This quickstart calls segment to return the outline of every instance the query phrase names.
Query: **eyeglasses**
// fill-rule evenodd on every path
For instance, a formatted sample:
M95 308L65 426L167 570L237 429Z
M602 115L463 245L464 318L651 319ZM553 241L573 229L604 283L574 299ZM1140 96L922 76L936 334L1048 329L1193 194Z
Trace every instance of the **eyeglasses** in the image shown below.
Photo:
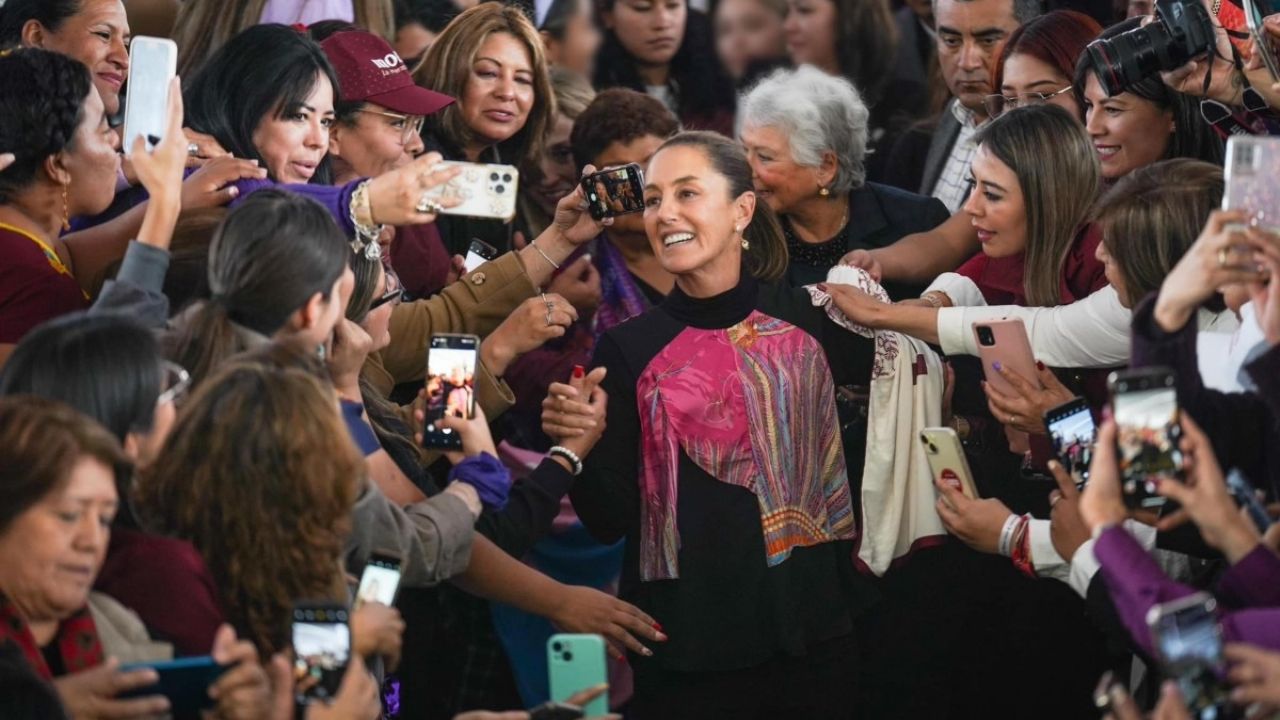
M1012 97L999 94L989 95L984 98L984 105L988 112L989 117L993 119L1008 111L1018 107L1042 104L1056 97L1073 89L1071 84L1059 90L1048 94L1036 92L1028 92Z
M370 312L388 303L393 303L397 305L404 300L404 289L395 273L389 269L385 270L386 288L386 292L372 303L369 308Z
M162 375L161 384L162 390L157 399L157 405L176 403L180 399L185 396L191 382L190 374L183 368L175 363L162 359L161 364Z
M414 137L420 134L424 125L425 120L425 116L412 116L395 113L366 109L361 109L359 112L374 114L393 119L404 124L399 128L401 131L401 136L400 141L402 145L408 145ZM396 127L393 123L392 127Z

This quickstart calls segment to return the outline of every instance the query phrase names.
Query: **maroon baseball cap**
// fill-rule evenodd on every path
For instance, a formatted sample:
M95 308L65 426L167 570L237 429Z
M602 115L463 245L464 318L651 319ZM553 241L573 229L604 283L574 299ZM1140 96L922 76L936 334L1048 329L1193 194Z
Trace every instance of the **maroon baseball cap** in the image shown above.
M453 103L454 98L416 85L408 68L400 57L384 39L366 31L355 30L335 33L320 44L338 76L342 100L372 102L394 111L411 115L429 115Z

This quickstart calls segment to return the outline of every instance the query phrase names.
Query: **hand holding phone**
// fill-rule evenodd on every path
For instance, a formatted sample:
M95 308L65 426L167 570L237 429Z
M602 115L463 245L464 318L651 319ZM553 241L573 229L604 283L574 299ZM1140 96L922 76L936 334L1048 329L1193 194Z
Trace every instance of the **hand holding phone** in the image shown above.
M507 223L515 216L519 171L511 165L473 163L457 161L442 161L435 166L434 172L456 167L460 172L446 182L426 190L421 197L423 201L439 201L446 197L459 199L459 204L443 207L438 211L442 214L496 219Z
M1096 428L1091 411L1083 398L1076 398L1045 412L1044 421L1057 459L1072 478L1078 488L1082 488L1088 479L1089 467L1092 461L1094 444L1096 437Z
M128 75L122 147L126 153L131 151L137 138L145 140L147 150L151 149L169 133L169 97L171 82L176 73L177 46L172 40L138 35L130 41L130 63Z
M976 339L986 381L1002 394L1016 397L1021 393L998 370L1003 368L1016 373L1036 389L1042 389L1036 363L1024 325L1020 317L973 324L973 329Z
M955 431L948 427L923 428L920 438L931 473L935 482L948 485L962 492L971 499L975 500L979 498L962 445Z
M1165 670L1177 683L1192 717L1207 720L1220 720L1242 717L1241 709L1231 704L1229 688L1220 676L1225 667L1222 636L1216 613L1216 601L1209 593L1199 592L1168 602L1152 606L1146 618L1156 652Z
M604 640L601 636L589 634L555 634L547 642L550 689L552 700L563 702L580 692L607 683ZM589 718L608 714L608 699L606 694L602 693L583 705L583 710Z
M134 689L120 694L119 698L136 698L161 695L169 700L172 715L179 717L190 716L214 706L214 701L209 695L209 689L229 667L220 665L210 656L199 656L166 661L128 664L121 667L121 673L145 669L153 670L158 676L157 682L151 685Z
M355 608L358 609L364 602L377 602L387 606L393 606L401 576L401 564L399 558L390 555L373 553L363 571L356 595Z
M643 211L643 174L639 164L632 163L621 167L611 168L588 175L582 179L581 184L588 202L588 207L591 217L596 220Z
M348 610L343 605L330 602L304 602L297 605L294 610L292 629L292 642L294 657L295 692L299 703L308 704L317 700L329 702L336 696L351 656L351 639Z
M439 422L447 414L467 420L474 416L474 379L478 362L479 339L476 335L453 334L434 334L431 338L427 359L425 424L423 430L423 446L430 448L460 449L462 445L460 436L450 428L442 427Z
M1163 479L1181 480L1183 458L1179 443L1182 437L1173 371L1167 368L1147 368L1143 369L1112 373L1108 381L1112 394L1112 408L1117 430L1116 447L1125 504L1130 508L1158 508L1167 501L1156 492L1156 483Z

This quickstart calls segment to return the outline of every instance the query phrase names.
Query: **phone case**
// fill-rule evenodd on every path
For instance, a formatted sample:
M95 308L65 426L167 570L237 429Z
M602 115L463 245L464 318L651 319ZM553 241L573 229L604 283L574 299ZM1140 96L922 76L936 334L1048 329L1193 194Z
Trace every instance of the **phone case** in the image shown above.
M1280 184L1275 181L1280 175L1280 137L1248 136L1233 136L1227 141L1225 168L1225 191L1223 197L1223 210L1243 210L1250 214L1262 228L1275 232L1280 232Z
M607 682L604 639L600 636L589 634L556 634L547 640L547 649L551 700L563 702L576 693ZM603 716L608 713L608 699L606 693L584 705L583 710L587 717Z
M1274 12L1274 8L1266 7L1265 0L1243 0L1243 9L1249 33L1255 44L1256 51L1261 57L1265 66L1274 82L1280 82L1280 58L1277 58L1277 50L1276 46L1263 26L1264 17Z
M176 73L177 47L171 39L139 36L132 39L130 46L130 64L127 86L130 90L130 96L126 96L122 140L122 148L125 153L131 152L136 137L151 135L161 137L167 128L168 120L167 103L169 83ZM158 88L164 99L159 109L150 105L140 109L138 105L138 98L153 97ZM153 63L156 56L160 56L160 63ZM151 142L146 140L148 150L152 148Z
M1002 367L1012 370L1037 389L1041 387L1038 377L1036 363L1023 322L1019 317L974 324L973 328L986 380L1001 393L1016 396L1019 392L993 367L998 361ZM993 345L985 345L981 340L983 328L989 328L994 339Z
M593 219L600 220L625 214L643 211L643 172L638 164L632 163L627 165L605 169L583 178L581 185L588 202L588 210Z
M441 210L442 214L496 219L508 222L515 216L519 173L515 166L495 164L481 164L452 161L438 163L437 168L459 167L463 170L454 178L425 192L423 197L437 200L443 197L455 197L462 201L459 205Z
M158 695L166 697L170 703L172 716L187 717L196 715L199 711L213 707L214 701L208 694L208 688L230 667L217 664L211 656L198 656L158 662L142 662L123 665L120 670L126 672L149 668L157 673L158 681L153 685L120 693L119 698L132 698Z
M924 428L921 433L921 444L933 477L935 481L947 483L959 489L971 499L978 499L978 495L963 447L955 431L947 427Z

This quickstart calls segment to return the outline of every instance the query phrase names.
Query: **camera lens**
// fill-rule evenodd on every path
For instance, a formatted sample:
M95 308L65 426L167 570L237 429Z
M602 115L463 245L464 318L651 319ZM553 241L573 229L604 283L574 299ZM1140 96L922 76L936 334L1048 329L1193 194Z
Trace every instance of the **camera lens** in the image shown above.
M556 652L560 652L563 648L563 644L557 641L552 644L552 649Z
M508 173L502 175L502 179L504 182L508 182L508 183L512 181L512 176Z
M495 187L495 192L498 194L503 194L505 189L503 185L500 184Z
M567 651L563 653L562 658L564 661L568 662L572 661L573 657L573 653Z
M496 173L491 173L490 176L490 180L492 181L496 181L499 179L499 175Z
M977 329L978 340L981 345L990 347L995 344L994 336L990 327L986 326L979 326Z
M1173 70L1210 49L1214 40L1214 28L1206 10L1197 0L1157 0L1156 5L1156 22L1119 34L1112 38L1095 40L1086 47L1091 66L1108 96L1115 96L1137 83L1160 72Z

